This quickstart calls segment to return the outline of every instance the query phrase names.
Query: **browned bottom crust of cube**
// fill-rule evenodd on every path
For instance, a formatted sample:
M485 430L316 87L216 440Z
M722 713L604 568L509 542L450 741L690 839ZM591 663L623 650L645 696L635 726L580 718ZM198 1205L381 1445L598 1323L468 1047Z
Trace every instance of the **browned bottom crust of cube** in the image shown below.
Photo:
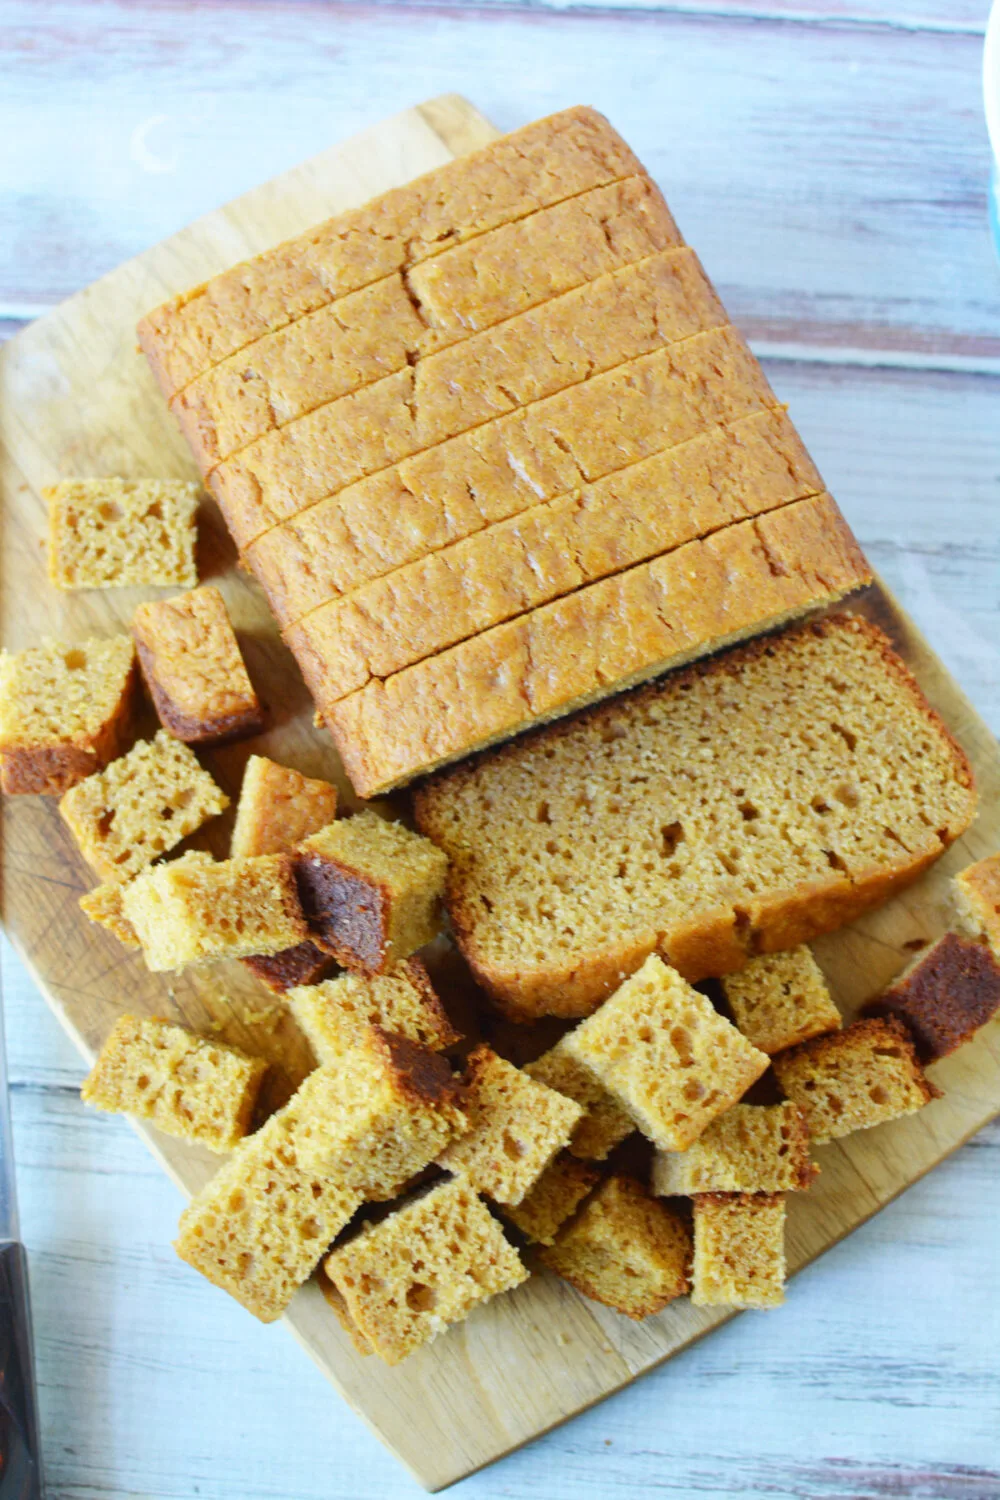
M370 878L363 879L331 859L311 856L297 859L296 876L300 898L315 945L334 958L341 966L374 975L384 973L392 961L386 946L386 900L379 886Z
M209 718L197 719L179 712L173 701L158 682L154 672L154 656L140 639L136 636L136 647L143 678L161 723L174 737L185 743L201 745L219 745L236 741L262 732L268 723L267 711L254 695L254 704L239 713L221 714Z
M881 995L864 1007L864 1014L876 1017L894 1017L905 1025L912 1036L920 1063L925 1065L943 1058L971 1038L1000 1008L1000 968L988 946L950 932L922 956Z
M330 974L335 965L333 958L310 941L306 941L273 955L259 955L245 958L241 961L246 968L269 989L276 994L283 994L298 986L315 984Z
M23 745L4 750L0 758L0 786L6 795L28 794L60 795L107 765L123 753L130 738L134 715L135 690L139 674L134 662L121 697L121 711L88 743Z

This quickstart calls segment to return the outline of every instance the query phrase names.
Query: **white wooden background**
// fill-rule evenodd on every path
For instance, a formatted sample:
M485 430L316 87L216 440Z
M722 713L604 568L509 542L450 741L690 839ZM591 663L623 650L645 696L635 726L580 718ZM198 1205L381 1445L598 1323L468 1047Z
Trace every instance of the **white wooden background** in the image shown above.
M63 297L198 214L377 118L440 91L461 90L504 129L577 101L604 108L647 162L795 417L867 550L994 728L999 729L1000 271L985 228L988 161L978 78L987 0L638 0L634 3L326 4L319 0L0 0L0 329L7 336ZM996 1500L1000 1493L1000 1127L991 1128L795 1282L781 1314L746 1316L599 1408L456 1488L463 1500L500 1496L608 1500L623 1496L913 1497L917 1500ZM43 1427L51 1495L79 1500L126 1496L262 1500L402 1500L419 1492L278 1328L264 1329L176 1261L169 1247L181 1201L124 1123L84 1112L77 1096L82 1067L8 949L3 960L22 1215L32 1262Z

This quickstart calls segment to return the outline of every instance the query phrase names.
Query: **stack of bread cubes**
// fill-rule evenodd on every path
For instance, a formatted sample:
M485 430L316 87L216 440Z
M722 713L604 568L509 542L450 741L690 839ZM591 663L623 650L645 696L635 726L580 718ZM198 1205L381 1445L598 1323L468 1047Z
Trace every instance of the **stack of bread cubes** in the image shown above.
M334 785L255 752L244 764L228 859L183 844L230 805L212 752L269 728L221 588L197 583L195 484L180 480L67 479L47 490L50 579L61 590L142 586L185 591L139 604L129 634L72 645L47 641L0 660L0 765L4 793L52 795L94 879L81 910L157 974L234 960L285 1009L310 1046L313 1066L287 1101L269 1112L261 1088L269 1062L152 1015L120 1015L83 1088L84 1099L226 1156L182 1216L176 1247L183 1259L267 1322L314 1276L355 1350L395 1363L536 1271L636 1320L688 1295L697 1306L769 1309L784 1300L786 1194L808 1192L820 1169L812 1149L921 1110L940 1092L925 1070L971 1039L1000 1009L1000 854L958 875L956 928L928 947L848 1025L809 945L912 883L971 825L977 799L968 760L882 632L860 614L816 612L871 580L866 563L791 424L648 177L620 137L590 109L544 120L237 267L154 311L140 325L141 342L247 566L260 582L361 800L486 749L422 782L399 817L361 804L345 815ZM459 1008L440 958L455 949L474 1007ZM153 737L135 737L140 682L161 725Z

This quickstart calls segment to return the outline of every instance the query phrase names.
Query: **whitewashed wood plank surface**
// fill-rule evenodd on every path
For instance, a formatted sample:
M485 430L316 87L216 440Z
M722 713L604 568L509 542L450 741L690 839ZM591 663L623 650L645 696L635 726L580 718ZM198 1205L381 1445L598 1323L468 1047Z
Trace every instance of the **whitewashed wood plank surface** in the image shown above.
M265 3L209 6L5 1L2 12L13 66L4 85L3 114L10 151L0 207L13 232L0 237L0 315L17 315L69 292L196 215L313 152L317 146L418 98L475 84L475 103L504 129L575 100L605 108L645 159L741 326L772 343L922 354L938 362L971 361L1000 370L1000 287L984 222L989 155L980 114L979 35L863 26L826 26L636 12L458 9Z
M441 89L460 88L504 128L579 99L604 107L648 161L735 313L773 358L767 368L875 562L992 725L1000 731L1000 421L1000 275L985 232L986 141L979 114L979 50L986 0L690 0L670 6L548 3L446 7L109 0L0 3L0 278L0 335L205 209L384 114ZM1000 1128L993 1127L798 1280L781 1315L744 1318L604 1405L456 1489L464 1500L503 1495L602 1500L633 1495L998 1500L1000 1476L997 1370ZM326 1386L280 1328L263 1329L176 1262L169 1248L180 1200L125 1123L85 1113L76 1095L82 1069L15 959L2 951L24 1226L33 1261L43 1415L52 1494L82 1500L143 1496L254 1500L402 1500L419 1492Z

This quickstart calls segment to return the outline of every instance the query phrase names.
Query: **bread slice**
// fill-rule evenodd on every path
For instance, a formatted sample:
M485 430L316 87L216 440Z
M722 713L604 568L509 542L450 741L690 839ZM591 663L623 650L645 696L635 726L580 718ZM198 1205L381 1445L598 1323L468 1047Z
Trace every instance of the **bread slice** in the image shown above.
M589 1069L575 1058L563 1038L539 1058L525 1065L524 1070L529 1076L574 1100L584 1108L583 1117L575 1127L568 1146L569 1153L585 1160L601 1161L636 1128L634 1121Z
M687 1291L691 1238L684 1220L651 1197L636 1179L614 1175L601 1185L574 1220L557 1235L554 1243L538 1252L542 1263L585 1295L637 1321L652 1315Z
M265 713L250 680L220 589L208 584L171 599L152 601L138 606L133 617L132 630L143 676L162 725L184 743L207 745L225 743L259 733L265 725Z
M920 1110L941 1092L924 1076L908 1029L895 1017L860 1019L841 1032L820 1037L776 1056L773 1064L781 1091L804 1112L811 1137L818 1145Z
M747 1193L712 1193L697 1195L694 1200L694 1251L691 1300L695 1306L727 1306L746 1309L765 1309L782 1304L786 1271L784 1243L785 1201L781 1194Z
M568 1153L561 1153L544 1170L519 1204L502 1207L502 1214L533 1243L548 1245L553 1244L560 1227L574 1214L582 1201L601 1178L599 1171Z
M569 1053L598 1079L653 1143L663 1151L682 1151L692 1144L714 1119L735 1103L768 1067L768 1057L754 1048L711 1004L654 954L595 1013L565 1038Z
M154 972L165 972L219 959L282 952L307 938L307 928L298 899L291 860L283 855L264 855L243 860L215 861L207 854L194 850L173 861L144 870L123 890L123 912L139 937L147 967Z
M683 247L663 251L556 297L494 329L490 329L333 401L262 437L216 467L207 481L240 548L267 529L353 482L500 415L562 391L598 373L703 331L726 326L726 315L691 250Z
M378 578L342 598L331 599L283 632L318 703L331 702L363 687L371 678L384 678L454 644L584 586L707 535L727 525L807 497L792 472L719 472L716 485L706 485L698 458L718 458L717 429L703 438L654 456L560 500L530 510ZM721 448L723 455L744 461L747 450ZM681 458L696 461L690 470L681 469Z
M344 212L164 303L139 322L139 340L167 399L206 370L253 341L315 309L390 274L408 269L493 229L595 187L642 171L635 156L603 117L591 109L577 106L533 123L364 204Z
M434 938L441 926L441 905L447 861L429 840L367 809L350 818L340 819L300 843L296 863L298 885L314 941L345 967L371 974L382 974Z
M773 1193L810 1188L817 1172L809 1157L809 1134L802 1111L793 1103L764 1106L736 1104L719 1116L690 1147L683 1151L660 1151L653 1160L652 1189L659 1196L707 1193Z
M195 555L198 487L186 480L69 479L41 491L49 507L48 578L56 587L69 590L146 585L193 588L198 580Z
M439 1052L461 1039L451 1024L422 962L412 957L396 964L381 976L346 974L319 984L290 989L288 996L291 1011L321 1065L339 1058L350 1037L369 1023L376 1023L386 1030Z
M196 1036L185 1029L164 1020L125 1014L116 1022L81 1090L84 1101L106 1112L123 1113L148 1121L165 1133L204 1145L213 1151L228 1152L246 1135L267 1063L232 1048Z
M865 1015L894 1017L904 1024L914 1041L918 1058L924 1067L946 1056L966 1042L1000 1010L1000 968L988 945L949 932L916 958L882 994L865 1007Z
M58 807L85 860L104 882L123 885L229 805L229 799L202 767L193 752L163 729L150 741L140 741L127 753L65 793Z
M468 1179L477 1190L502 1205L519 1205L559 1151L565 1148L583 1112L578 1104L541 1084L494 1053L483 1044L470 1054L466 1067L462 1105L468 1119L468 1129L449 1146L438 1159L441 1166Z
M356 791L367 797L385 791L455 758L643 681L671 667L780 624L869 583L870 570L833 501L821 495L739 523L598 582L479 635L334 703L321 696L318 704Z
M589 191L455 247L405 274L397 272L324 306L264 336L201 374L173 398L170 405L204 473L266 433L376 380L608 272L680 243L680 236L659 191L647 177L636 175Z
M1000 854L994 854L965 868L954 877L953 888L959 910L972 931L985 937L997 957L1000 958Z
M4 794L61 794L112 761L124 750L130 732L137 676L133 644L128 637L119 636L69 645L49 641L16 653L0 652L0 777Z
M761 1051L772 1054L821 1034L841 1028L841 1016L831 997L824 977L807 944L792 949L752 958L743 969L722 978L722 987L738 1029Z
M438 778L416 792L417 825L449 856L447 903L456 937L479 982L515 1017L587 1014L654 950L691 981L740 969L755 952L787 949L852 920L918 876L971 822L977 805L971 770L964 755L880 630L863 620L842 614L787 631L733 651Z
M442 1183L336 1249L324 1262L324 1269L343 1298L353 1325L385 1362L393 1366L453 1324L464 1320L477 1305L524 1282L529 1274L499 1226L467 1181L459 1179Z
M737 476L748 471L765 490L788 472L803 494L821 491L823 484L753 355L731 327L695 336L678 349L671 345L481 426L349 486L261 535L246 548L246 561L258 578L281 625L289 625L326 601L497 524L671 450L682 449L668 472L672 487L719 487L724 473L745 492L753 487Z

